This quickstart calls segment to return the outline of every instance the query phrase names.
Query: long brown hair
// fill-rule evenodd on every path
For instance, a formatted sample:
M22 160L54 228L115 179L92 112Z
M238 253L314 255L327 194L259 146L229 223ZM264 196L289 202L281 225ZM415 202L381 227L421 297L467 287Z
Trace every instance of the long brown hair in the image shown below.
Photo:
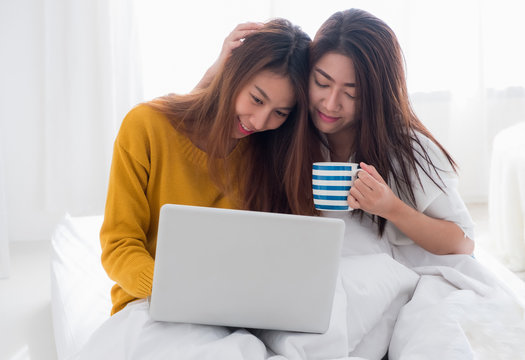
M173 125L191 136L196 134L204 139L208 156L210 160L208 164L212 178L228 193L239 189L241 197L241 208L262 211L308 213L311 206L301 193L309 186L308 180L301 176L307 163L308 130L307 81L309 68L308 61L309 36L298 27L283 19L275 19L265 24L261 29L247 36L242 45L232 51L231 55L212 82L205 88L187 95L178 95L172 94L154 100L150 105L162 112L169 118ZM231 137L235 116L235 101L241 89L255 76L265 70L287 77L291 82L295 92L296 103L283 125L277 129L253 134L248 137L240 161L236 164L222 164L229 173L238 175L238 179L220 178L216 159L225 159L236 140Z
M411 180L411 173L416 173L417 181L421 184L418 167L431 179L429 171L439 173L417 135L419 133L427 137L439 147L455 171L457 166L451 156L422 123L415 114L410 104L406 85L403 56L396 36L389 26L381 20L365 11L357 9L349 9L332 15L319 29L311 45L310 62L312 68L327 52L334 52L347 56L352 59L355 68L357 96L355 126L356 135L352 151L357 162L363 162L374 165L383 178L388 182L392 179L401 196L414 206L416 201ZM384 218L377 219L379 234L383 233L386 223ZM442 185L432 181L442 189ZM422 165L420 158L427 163Z

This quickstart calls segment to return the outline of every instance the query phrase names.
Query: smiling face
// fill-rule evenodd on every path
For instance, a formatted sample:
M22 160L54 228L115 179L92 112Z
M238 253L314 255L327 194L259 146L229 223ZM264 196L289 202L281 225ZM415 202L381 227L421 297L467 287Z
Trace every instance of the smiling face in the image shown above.
M239 93L235 103L235 111L236 115L234 125L233 134L233 138L239 139L252 134L252 133L275 129L282 125L295 105L296 100L291 82L288 78L274 73L268 70L264 70L259 73L250 80Z
M349 129L355 118L356 96L356 79L353 62L349 57L336 53L331 52L324 55L314 66L310 75L309 89L310 111L315 126L322 132L326 134L336 134L345 129Z

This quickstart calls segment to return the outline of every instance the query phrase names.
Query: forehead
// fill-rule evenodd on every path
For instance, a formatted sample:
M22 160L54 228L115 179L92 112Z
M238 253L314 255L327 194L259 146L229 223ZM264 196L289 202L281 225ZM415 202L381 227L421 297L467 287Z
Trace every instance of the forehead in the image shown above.
M247 84L248 91L256 91L258 94L262 90L269 99L265 99L276 107L292 107L295 103L296 100L293 86L288 76L284 76L273 72L269 70L263 70L255 75Z
M316 68L318 68L325 72L332 77L335 81L350 82L355 82L355 71L353 62L351 58L345 55L338 53L333 52L329 52L322 56L317 62L314 67L314 73Z

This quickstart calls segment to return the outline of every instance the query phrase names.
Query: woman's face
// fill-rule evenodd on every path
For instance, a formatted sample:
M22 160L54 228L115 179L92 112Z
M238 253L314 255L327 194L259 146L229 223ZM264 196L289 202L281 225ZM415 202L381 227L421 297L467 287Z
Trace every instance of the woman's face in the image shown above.
M275 129L282 125L295 105L296 101L292 84L288 78L277 74L265 69L252 78L240 92L236 100L235 105L236 117L233 132L233 138L239 139L252 134L252 133Z
M353 122L355 117L356 89L356 81L353 61L347 56L331 52L324 55L314 66L310 75L309 88L309 109L315 126L322 132L328 134L335 134L342 130L349 128Z

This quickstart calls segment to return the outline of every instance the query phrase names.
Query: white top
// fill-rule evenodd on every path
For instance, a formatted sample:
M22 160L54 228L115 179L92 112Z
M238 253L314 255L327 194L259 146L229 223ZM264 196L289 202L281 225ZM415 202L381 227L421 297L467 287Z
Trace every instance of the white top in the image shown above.
M412 176L412 181L417 210L431 217L451 221L458 225L469 238L474 239L474 225L468 210L457 189L459 179L443 153L436 144L426 137L419 134L420 143L426 150L431 161L438 170L438 174L428 164L427 170L437 184L441 184L442 190L427 176L421 168L418 169L422 185L420 185L415 175ZM386 253L395 257L398 252L395 248L399 246L408 246L418 248L409 251L426 252L400 231L391 223L387 222L383 236L379 238L377 225L373 223L370 215L366 213L362 218L356 213L323 211L323 216L343 219L346 225L345 236L342 253L343 256L358 255L374 253ZM393 181L389 181L393 192L404 201L408 201L398 193ZM421 164L428 163L416 152L417 157ZM352 156L348 161L353 161Z

